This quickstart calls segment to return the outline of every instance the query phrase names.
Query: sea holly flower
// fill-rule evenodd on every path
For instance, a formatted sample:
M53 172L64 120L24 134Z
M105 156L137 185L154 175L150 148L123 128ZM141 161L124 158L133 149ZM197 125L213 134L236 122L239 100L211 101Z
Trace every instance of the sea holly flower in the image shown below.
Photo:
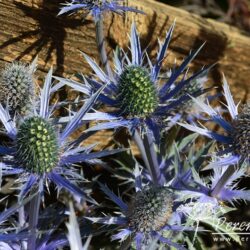
M137 192L133 200L128 209L129 226L134 230L138 232L148 233L153 230L156 231L162 228L164 225L170 218L172 214L173 199L172 195L170 191L163 187L154 187Z
M35 64L35 59L34 62L29 66L19 62L14 62L10 64L6 65L5 70L4 68L0 74L0 100L1 104L5 106L7 105L11 114L27 115L27 113L31 110L35 100L34 101L35 91L34 76L33 76Z
M71 2L67 3L65 3L65 7L62 8L58 15L61 15L67 13L72 13L77 11L82 10L86 13L92 15L96 21L100 19L101 15L105 12L112 12L120 14L129 11L141 13L143 13L140 11L130 7L124 6L124 0L72 0Z
M197 119L201 118L200 110L197 107L192 99L190 99L176 107L174 113L179 114L180 114L181 118L181 120L183 120L191 122ZM207 77L206 75L203 77L192 80L189 84L185 86L179 91L175 97L177 99L187 94L193 95L191 94L194 93L200 90L205 90L205 82L207 81ZM196 98L200 101L205 101L206 96L205 95L201 95Z
M221 166L245 162L243 161L249 162L250 158L249 129L250 121L250 108L249 104L244 105L240 112L238 109L238 107L233 100L228 84L224 77L223 84L224 96L225 96L227 108L232 121L227 121L218 111L214 109L208 104L199 101L194 98L193 99L199 108L205 113L209 116L209 120L217 124L225 131L223 135L198 126L182 123L178 123L182 126L190 130L215 140L225 146L216 154L219 156L228 155L222 158L220 156L216 163L210 165L211 168L214 164Z
M198 78L204 77L209 70L204 68L194 75L187 77L186 67L200 51L201 47L197 50L192 52L183 62L179 67L173 70L169 79L161 85L161 79L160 72L173 31L175 25L172 25L159 49L155 64L152 63L148 57L147 53L142 51L138 34L134 23L132 24L130 42L131 60L129 55L123 52L120 58L116 53L114 59L115 67L114 78L112 79L106 74L102 70L91 58L84 54L85 58L93 70L100 81L90 78L85 78L94 90L99 89L103 84L107 84L107 86L102 94L98 98L99 101L115 109L109 112L118 120L98 124L89 130L109 129L121 127L128 127L132 134L135 129L143 130L147 127L156 133L157 124L161 124L164 119L172 112L174 108L178 106L183 102L191 99L187 94L181 96L176 99L174 98L181 89L186 86L192 81ZM199 88L190 94L196 96L204 92L204 90ZM78 85L74 88L81 91ZM72 81L68 84L72 87ZM177 85L177 79L179 82Z
M146 249L150 248L152 243L157 244L163 247L170 246L180 249L186 249L180 243L185 243L187 239L185 235L185 231L194 231L193 242L200 236L197 233L201 231L206 232L206 229L200 227L200 223L206 224L213 228L214 232L227 234L240 243L239 238L233 228L220 225L218 223L223 216L235 208L226 207L221 201L223 200L230 202L241 199L246 200L247 195L249 195L248 191L240 190L235 190L236 185L235 180L242 177L243 171L235 173L226 184L224 189L220 193L222 200L215 197L211 197L209 192L203 190L210 191L215 186L223 173L218 170L211 179L212 183L210 188L210 179L204 182L197 178L192 178L192 187L188 187L189 182L186 182L186 188L175 190L170 181L168 186L157 186L151 185L149 181L146 181L147 176L139 171L138 167L134 173L134 181L136 192L132 197L130 202L126 203L116 195L106 186L100 184L101 188L108 198L118 206L120 211L114 213L120 216L107 215L100 217L88 217L86 218L94 223L101 224L108 226L106 231L110 233L115 229L120 231L112 236L112 240L120 240L122 246L127 246L131 245L138 249ZM108 230L110 225L113 230ZM180 231L182 234L175 234ZM103 226L101 230L105 230Z
M120 151L121 150L107 150L95 153L89 153L94 146L86 147L79 146L82 141L78 139L74 140L68 140L72 133L82 125L82 120L84 116L92 107L98 96L103 89L99 89L92 97L88 99L78 112L71 116L67 124L63 127L61 131L51 117L55 106L51 107L49 105L50 94L57 90L62 85L51 86L52 70L50 70L47 76L42 90L38 110L34 107L34 112L17 123L11 119L7 109L0 104L0 119L6 130L6 134L10 139L13 145L0 147L0 153L4 156L1 165L2 175L15 174L19 175L17 182L25 183L21 186L20 198L24 197L34 186L38 188L40 193L43 193L44 184L48 182L53 182L59 189L64 188L72 193L75 197L79 198L84 196L83 191L73 184L77 180L82 180L82 178L72 166L77 163L84 162L90 162L100 157Z
M181 226L175 224L175 217L180 218L175 214L174 203L174 195L172 191L165 187L161 186L141 186L137 177L136 186L137 191L129 204L125 203L107 187L101 184L101 189L109 198L112 201L120 208L120 216L112 217L114 216L96 217L88 217L86 218L94 223L97 223L107 225L116 225L119 232L112 236L112 240L119 240L123 243L127 238L131 245L135 245L137 249L144 249L149 246L154 240L179 249L186 249L181 245L171 240L173 239L164 237L164 233L169 231L173 232L177 231L190 230L190 228L180 225ZM108 227L106 232L109 232Z

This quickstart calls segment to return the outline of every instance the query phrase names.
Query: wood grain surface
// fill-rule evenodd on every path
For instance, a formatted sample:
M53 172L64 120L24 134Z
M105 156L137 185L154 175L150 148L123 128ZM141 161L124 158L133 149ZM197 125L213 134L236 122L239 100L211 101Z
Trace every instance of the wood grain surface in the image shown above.
M145 12L145 15L130 13L125 17L109 13L105 14L105 33L108 38L106 42L110 59L112 55L112 51L117 44L125 48L128 44L128 35L132 21L134 20L140 33L143 47L148 47L150 56L156 56L157 38L163 39L170 25L176 20L176 25L168 56L163 64L167 67L173 65L175 58L178 64L188 54L190 50L199 47L202 43L206 42L204 47L191 66L191 70L195 70L204 65L217 64L210 74L209 85L221 85L221 73L225 74L237 100L247 101L250 95L249 79L250 59L250 39L249 34L225 24L203 18L180 9L175 8L150 0L128 0L128 5L133 6ZM98 57L95 42L94 22L89 17L83 21L80 13L77 15L57 17L60 5L65 0L10 0L6 1L0 0L0 69L7 62L18 60L29 62L38 54L39 58L38 75L43 76L52 64L56 75L61 75L69 77L78 72L89 73L89 68L78 51L83 51L98 61ZM98 138L99 141L106 141L109 134L101 132Z

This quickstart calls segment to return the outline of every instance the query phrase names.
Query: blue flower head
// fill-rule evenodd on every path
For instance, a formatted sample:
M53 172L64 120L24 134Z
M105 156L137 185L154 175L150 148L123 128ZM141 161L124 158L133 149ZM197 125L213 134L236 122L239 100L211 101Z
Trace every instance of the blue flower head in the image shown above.
M249 145L250 137L250 103L245 105L244 105L242 109L233 122L234 129L233 134L235 152L239 155L244 159L250 160L250 143Z
M116 195L106 186L100 184L102 190L112 202L113 202L119 207L119 211L114 213L118 216L107 215L100 217L88 217L86 218L94 223L106 225L108 233L112 233L114 229L114 224L119 232L111 236L113 240L120 240L121 244L134 247L138 250L151 248L153 242L163 247L173 247L177 249L186 249L182 244L186 241L185 232L190 231L195 231L194 238L199 237L196 233L205 229L199 227L199 223L202 222L209 225L217 232L232 233L232 228L219 228L211 222L218 220L233 208L222 205L218 200L222 200L231 202L235 200L242 199L246 200L249 195L249 191L235 190L235 180L242 176L243 171L236 172L227 182L225 186L219 194L220 199L210 196L209 192L217 183L224 171L216 171L214 175L211 179L212 183L211 188L208 183L201 180L196 175L193 179L188 177L190 171L181 174L182 181L186 182L186 188L177 190L175 189L174 180L170 181L170 186L160 185L156 186L146 179L145 173L141 172L137 166L134 173L133 185L136 190L129 203L125 203L121 198ZM188 187L189 182L187 180L192 180L192 186ZM179 235L179 237L174 236Z
M174 206L174 193L166 187L148 186L143 187L139 186L136 187L137 191L129 204L126 204L107 187L101 184L100 184L103 191L115 204L119 206L121 215L116 217L86 217L93 222L108 225L117 225L117 229L121 231L111 237L114 240L119 240L122 242L127 239L130 239L130 244L136 245L136 249L145 249L145 247L149 247L151 243L155 240L178 249L186 249L171 239L169 239L163 236L165 231L177 231L190 230L190 228L179 225L175 225L175 221L178 216L176 216Z
M98 99L99 101L115 109L110 112L113 116L113 120L108 122L102 123L90 129L95 130L122 127L128 127L132 132L136 128L143 129L147 127L155 132L158 124L162 124L164 119L170 117L172 110L185 101L190 99L189 95L198 96L205 90L199 86L192 91L176 97L180 90L191 82L199 78L203 78L207 73L209 69L204 69L193 75L187 78L187 66L197 54L201 48L191 53L182 63L179 67L172 71L170 77L165 82L160 74L163 61L174 29L174 25L172 25L163 42L159 46L159 51L155 63L151 62L146 52L142 51L139 38L135 24L132 24L131 30L130 43L131 59L125 52L115 53L114 60L115 71L111 77L105 74L102 70L91 58L84 54L85 58L93 70L100 81L90 78L85 78L92 87L92 92L100 88L104 83L108 85ZM75 85L75 89L81 91L80 85ZM72 86L71 81L68 86Z
M129 227L135 231L140 233L149 233L153 230L156 231L161 229L170 218L172 215L173 200L173 196L169 190L163 187L153 187L137 192L128 209Z
M174 113L179 114L181 120L193 122L192 121L201 117L200 110L196 108L195 102L191 99L184 102L180 103L180 105L176 107ZM191 95L197 91L205 90L205 83L207 80L207 76L205 76L193 80L187 85L182 88L177 94L174 98L177 99L183 96L188 94ZM203 101L204 101L206 97L205 95L201 95L197 97L198 100Z
M218 156L227 155L227 157L218 159L220 160L214 164L222 166L238 163L249 162L250 160L250 146L249 142L250 140L249 136L250 134L249 130L250 122L250 104L245 104L239 112L238 107L233 100L229 87L225 78L224 79L223 88L226 101L226 106L231 119L229 121L220 114L220 112L214 109L208 104L199 101L194 98L193 99L197 106L205 113L209 116L209 120L217 124L224 130L224 134L220 134L198 126L188 124L180 123L183 127L215 140L225 147L218 152ZM213 163L209 166L212 167Z
M121 4L125 3L124 2L124 0L73 0L69 3L66 3L64 7L61 10L58 15L61 15L65 13L72 12L70 13L75 12L79 10L82 10L92 15L96 21L100 19L102 13L107 12L112 12L120 14L129 11L135 12L142 13L142 12L130 7L127 7Z
M0 153L4 156L1 165L3 175L14 174L19 174L19 181L25 184L21 188L20 198L24 197L32 187L37 186L42 193L44 184L47 180L55 183L60 188L64 188L72 193L76 197L81 197L85 194L72 183L82 178L71 165L82 162L91 162L94 158L107 155L108 150L96 153L90 153L92 147L81 147L80 144L83 141L79 139L69 141L69 136L83 124L82 119L87 112L91 109L93 104L102 90L102 88L89 99L85 103L78 112L68 119L68 123L63 128L61 132L59 126L53 121L51 116L55 106L51 107L49 105L50 95L60 87L60 85L51 86L52 72L51 69L46 78L44 86L41 93L39 105L34 107L34 111L17 123L11 119L7 109L0 104L0 119L6 130L6 134L13 143L9 147L3 146L0 147ZM69 179L73 180L70 183Z

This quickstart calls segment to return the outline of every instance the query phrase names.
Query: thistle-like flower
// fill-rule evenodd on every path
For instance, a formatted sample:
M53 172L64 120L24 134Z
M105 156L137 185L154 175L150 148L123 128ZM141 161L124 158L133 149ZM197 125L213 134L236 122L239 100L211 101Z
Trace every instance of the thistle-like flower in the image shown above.
M116 53L114 59L115 67L114 78L110 79L102 70L91 58L84 54L85 58L101 82L99 82L92 78L85 78L94 90L99 89L104 83L108 85L98 99L99 101L115 109L110 112L116 120L111 121L100 124L91 128L91 130L108 129L120 127L128 127L133 132L136 128L143 129L147 127L155 132L156 124L161 123L164 118L171 115L172 110L181 104L181 103L190 99L189 95L197 96L204 92L203 88L197 87L193 91L184 94L176 98L181 89L197 79L202 78L207 74L208 70L204 68L197 73L188 78L186 72L187 65L192 61L201 48L191 53L183 62L180 67L172 71L171 75L167 81L163 83L160 74L163 61L174 29L174 25L172 25L163 42L160 46L155 64L150 61L146 52L142 52L139 38L135 24L132 24L130 40L131 61L125 52L121 51L121 57ZM68 86L73 86L77 91L81 91L78 84L74 86L70 81ZM178 80L182 77L181 81Z
M112 12L120 14L129 11L135 12L142 13L142 12L133 8L122 5L124 2L124 0L73 0L69 3L66 3L64 7L61 10L58 15L62 15L62 14L70 12L70 13L75 12L79 10L82 10L88 14L92 15L96 21L100 19L102 13L107 12Z
M149 233L152 231L157 231L161 229L168 221L172 215L173 205L173 196L170 191L166 188L162 187L154 187L137 192L133 200L128 208L128 214L127 214L129 222L129 227L136 232L140 233Z
M102 88L89 99L85 103L80 110L71 117L65 127L60 131L58 125L54 123L51 116L53 109L49 105L49 101L51 93L58 89L60 85L51 86L52 72L51 69L46 78L44 86L41 93L39 110L34 110L33 114L30 114L17 124L11 119L7 110L6 111L0 103L0 119L6 130L6 132L12 142L9 147L1 146L0 153L5 156L1 165L3 175L14 174L19 174L18 182L24 183L21 189L20 198L24 197L31 188L39 184L39 192L43 193L43 184L48 180L53 182L60 188L64 188L72 193L74 196L79 198L84 196L83 192L67 179L75 180L81 179L79 174L72 168L72 164L83 162L90 162L95 159L113 152L119 152L110 150L90 154L91 148L85 148L78 145L83 141L79 139L69 141L68 138L82 123L82 119L87 112L91 109L93 104L102 90Z
M27 115L27 113L31 108L33 103L35 92L34 86L34 82L32 68L21 63L17 62L14 62L9 65L7 65L0 75L0 102L5 106L7 105L11 114L16 113L22 115Z
M173 113L179 114L183 120L192 122L195 118L199 118L200 116L200 110L196 108L195 102L191 99L190 99L176 107L175 112ZM197 79L192 80L189 84L185 86L179 91L175 97L177 99L187 94L191 95L196 92L200 90L204 90L205 86L204 85L207 79L205 75L202 79L202 77ZM206 99L205 95L201 95L197 97L198 100L203 101Z
M250 103L245 105L244 105L242 109L238 115L236 117L233 122L234 131L232 136L234 141L234 145L235 151L238 155L242 156L243 159L247 159L250 160Z
M145 68L138 66L129 66L121 73L119 81L118 90L119 95L117 97L118 107L123 115L127 117L138 117L144 118L149 115L155 111L159 103L157 94L157 90L153 84L151 80L150 76Z
M193 98L194 101L201 110L209 116L209 119L219 125L226 132L223 134L219 134L217 133L198 126L180 123L183 127L215 140L220 143L224 145L225 149L220 150L218 153L219 156L225 155L230 153L231 156L219 159L215 164L221 166L245 162L243 161L249 162L250 158L250 133L249 129L250 121L250 108L249 103L245 105L239 113L238 106L234 102L227 83L226 79L224 78L223 88L226 101L226 106L228 110L231 117L231 121L227 121L219 112L214 109L208 104L199 101ZM213 165L211 163L210 167Z
M16 139L16 155L17 163L21 165L29 171L34 173L41 174L51 171L54 167L58 165L59 161L59 155L60 155L57 135L56 130L49 121L45 119L38 116L32 116L25 119L18 129Z
M184 247L163 236L165 231L177 231L190 230L190 228L179 225L172 225L173 221L179 216L175 216L174 205L174 195L172 191L165 187L155 187L157 186L145 187L137 186L136 189L138 190L130 203L126 204L107 187L101 184L100 184L103 191L120 209L121 215L117 217L86 217L93 222L108 225L117 225L117 229L121 231L111 237L114 240L121 240L122 243L125 239L130 239L130 244L136 245L136 249L147 249L154 240L174 247L178 249L185 249Z

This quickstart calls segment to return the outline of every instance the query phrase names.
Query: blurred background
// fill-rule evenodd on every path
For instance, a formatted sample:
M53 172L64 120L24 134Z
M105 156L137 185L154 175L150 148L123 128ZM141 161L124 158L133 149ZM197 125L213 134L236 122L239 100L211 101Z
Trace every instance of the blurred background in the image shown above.
M157 0L160 2L180 8L199 15L205 18L212 18L238 27L246 31L250 31L250 1L246 0Z

